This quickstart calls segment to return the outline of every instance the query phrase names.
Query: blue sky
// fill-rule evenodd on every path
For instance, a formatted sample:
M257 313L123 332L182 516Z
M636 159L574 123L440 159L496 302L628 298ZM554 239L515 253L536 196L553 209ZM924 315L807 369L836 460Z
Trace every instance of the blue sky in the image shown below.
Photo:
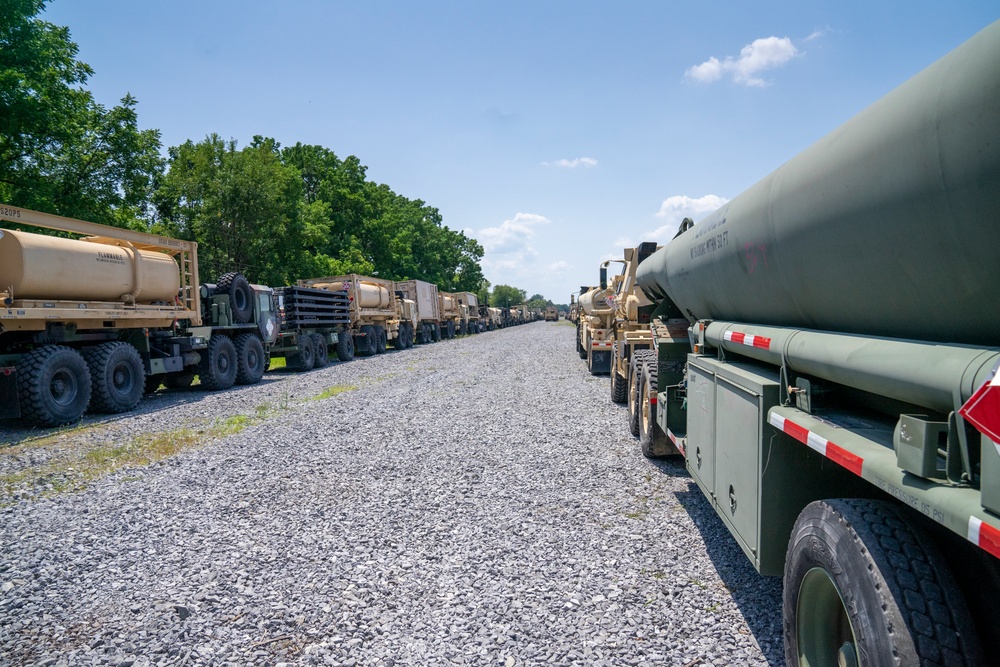
M485 246L484 273L493 284L509 284L564 304L580 285L596 283L599 262L642 240L667 241L684 215L698 219L740 192L999 17L997 0L956 2L852 0L734 2L456 1L190 0L51 0L44 19L69 27L82 59L96 70L88 85L99 101L111 106L127 92L137 96L140 126L160 129L165 147L217 133L245 145L258 133L288 145L301 141L359 157L371 179L440 209L447 226L465 231Z

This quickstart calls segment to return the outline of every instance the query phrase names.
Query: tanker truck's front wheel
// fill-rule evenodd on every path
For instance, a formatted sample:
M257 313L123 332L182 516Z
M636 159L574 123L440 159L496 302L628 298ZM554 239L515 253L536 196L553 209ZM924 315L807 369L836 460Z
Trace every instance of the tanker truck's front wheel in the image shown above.
M86 362L79 352L68 347L49 345L35 350L24 356L17 364L19 378L18 393L22 416L33 423L43 426L56 426L80 420L91 398L91 382L90 373Z
M783 621L786 662L791 667L816 667L914 665L981 665L983 656L967 606L949 570L929 538L907 520L896 505L882 501L843 499L812 502L803 510L794 526L787 553L784 577Z

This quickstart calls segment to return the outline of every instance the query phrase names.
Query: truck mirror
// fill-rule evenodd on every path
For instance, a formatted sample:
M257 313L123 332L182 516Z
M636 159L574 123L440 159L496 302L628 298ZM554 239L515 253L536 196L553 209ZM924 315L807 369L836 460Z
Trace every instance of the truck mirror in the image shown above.
M600 266L600 287L602 291L607 289L607 266Z

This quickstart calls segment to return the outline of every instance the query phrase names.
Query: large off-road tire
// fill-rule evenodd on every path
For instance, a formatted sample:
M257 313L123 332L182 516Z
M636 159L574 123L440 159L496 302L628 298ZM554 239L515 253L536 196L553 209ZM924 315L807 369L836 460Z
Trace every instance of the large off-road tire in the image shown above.
M49 345L37 349L24 356L17 364L18 382L18 397L23 418L40 426L55 426L77 421L83 416L91 397L91 377L86 361L77 351L64 346Z
M874 667L941 666L970 666L983 664L983 654L966 603L937 549L926 535L911 523L901 507L887 502L857 499L814 501L799 514L789 542L784 573L783 619L786 662L790 667L864 664Z
M387 350L387 333L385 328L379 324L374 327L375 337L375 354L384 354Z
M223 390L232 387L235 382L237 373L237 355L234 343L228 336L217 334L210 338L207 349L202 352L202 358L197 369L201 386L209 390Z
M439 324L431 325L432 342L439 342L441 339L441 328Z
M634 352L630 360L629 371L629 376L627 380L628 394L628 421L630 433L635 437L639 437L640 433L639 425L641 414L640 395L642 363L652 352L639 350Z
M225 274L219 278L216 284L216 294L228 294L230 298L230 308L235 323L245 324L251 322L253 317L253 291L247 279L240 273L233 272Z
M329 351L325 335L318 333L311 334L314 351L314 368L322 368L327 366L329 362Z
M338 341L336 347L337 356L339 361L344 362L353 361L355 354L354 340L353 333L349 330L344 330L338 333Z
M191 369L186 369L180 372L170 373L160 376L162 384L168 389L186 389L190 387L194 379L196 373Z
M236 384L245 385L252 385L260 382L267 368L266 356L263 344L259 337L251 333L247 333L236 336L234 343L236 351L237 365Z
M286 368L301 372L312 370L315 364L315 349L310 334L299 334L296 338L296 342L295 351L286 356Z
M141 400L145 387L145 374L142 360L137 350L130 344L120 341L102 343L95 347L87 349L82 353L90 371L92 389L89 408L92 412L111 414L125 412L134 408Z
M628 389L626 379L619 374L613 367L610 375L611 401L617 404L627 404Z
M641 452L646 458L656 458L679 454L679 452L657 423L657 414L658 404L650 400L657 387L657 362L655 354L651 353L645 356L642 366L640 389L640 402L639 437Z
M361 345L356 345L356 354L360 356L371 356L376 354L377 343L375 327L371 325L364 325L360 327L361 341Z

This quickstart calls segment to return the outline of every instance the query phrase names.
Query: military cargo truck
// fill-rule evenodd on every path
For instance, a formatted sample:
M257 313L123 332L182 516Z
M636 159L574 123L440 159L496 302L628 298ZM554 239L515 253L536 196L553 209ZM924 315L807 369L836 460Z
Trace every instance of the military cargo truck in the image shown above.
M415 303L396 294L393 281L379 278L350 274L346 275L300 280L297 286L315 288L335 292L347 291L350 304L350 329L354 342L355 354L365 356L385 353L390 340L397 349L410 348L414 342L417 321Z
M641 433L669 438L678 447L692 476L752 564L764 575L783 576L784 649L788 665L994 665L1000 655L1000 373L1000 254L1000 24L996 22L677 237L638 266L637 283L655 304L652 351L638 353Z
M652 338L649 322L654 306L635 281L638 264L657 249L656 242L645 242L634 248L626 248L623 252L624 260L613 260L622 264L620 275L616 276L612 285L612 307L614 311L611 321L611 334L612 342L610 379L611 401L625 404L629 399L629 389L635 383L629 369L633 351L651 348ZM638 424L634 421L629 422L634 435L638 435ZM647 448L642 451L648 455L665 455L662 451L654 452ZM601 281L607 280L604 274Z
M426 344L440 340L440 332L441 310L437 285L423 281L414 279L403 281L395 281L394 286L395 291L402 292L405 298L414 302L417 313L417 323L415 331L415 343L420 344Z
M299 371L326 367L331 350L335 350L339 361L351 361L355 356L354 341L350 325L350 296L346 290L328 290L294 286L288 286L274 289L281 315L279 336L271 349L271 355L286 358L286 368Z
M467 309L466 325L465 329L468 334L485 332L485 324L480 315L480 310L478 298L476 294L469 292L458 292L460 301Z
M186 386L197 373L206 389L225 389L236 383L250 384L259 381L265 369L267 348L277 334L277 314L273 312L270 288L250 285L240 273L224 274L215 285L198 286L197 247L195 243L47 214L0 204L0 218L23 225L56 230L83 238L63 238L5 229L0 234L0 417L21 417L45 427L77 421L86 410L115 414L135 408L146 389L155 390L162 381L170 386Z
M556 306L548 306L545 311L544 317L545 321L558 321L559 317L559 313Z
M441 319L440 324L440 334L441 338L453 339L457 335L464 335L463 307L459 295L454 293L439 291L438 295Z

